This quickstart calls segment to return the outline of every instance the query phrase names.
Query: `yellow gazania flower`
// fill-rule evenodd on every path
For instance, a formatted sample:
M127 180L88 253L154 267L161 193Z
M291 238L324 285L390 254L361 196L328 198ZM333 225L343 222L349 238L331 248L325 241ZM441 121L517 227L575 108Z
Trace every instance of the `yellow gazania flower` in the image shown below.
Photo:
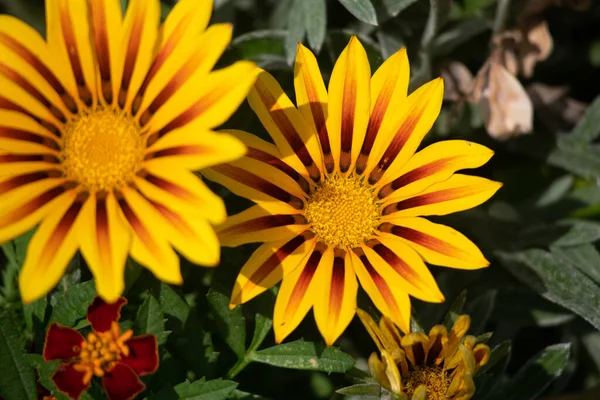
M454 173L459 169L479 167L490 159L493 151L473 143L459 140L436 143L415 154L417 148L439 113L443 94L442 79L431 81L408 96L409 66L404 48L391 56L372 77L366 53L358 40L353 38L335 64L327 92L314 55L300 44L298 48L294 72L297 109L272 76L261 72L247 100L274 141L275 146L245 132L232 132L248 146L248 153L240 160L208 169L202 173L239 195L255 201L256 205L230 218L217 230L223 246L235 246L252 242L263 242L241 270L232 293L231 307L246 302L283 279L274 310L274 330L278 343L292 332L313 306L317 325L326 342L331 345L345 329L355 314L358 280L382 313L390 318L405 332L409 330L410 312L409 294L425 301L441 302L444 298L422 259L433 264L465 269L483 268L489 264L476 246L463 235L448 227L432 223L418 216L442 215L475 207L490 198L502 184L478 177Z
M159 30L160 6L159 0L132 0L123 19L119 0L46 0L47 41L22 21L6 15L0 17L0 243L9 240L40 224L31 240L19 281L23 301L30 302L45 294L56 285L76 251L80 249L95 278L99 295L108 302L117 300L124 289L123 274L128 253L164 282L181 283L178 258L171 245L192 262L213 267L219 261L219 241L210 224L224 221L226 214L223 203L191 171L236 159L245 153L244 145L230 135L213 133L211 129L223 123L244 99L258 72L253 63L242 62L215 72L210 72L231 39L231 25L219 24L206 29L212 9L212 1L183 0L178 3Z
M358 309L357 313L381 353L381 360L375 352L369 357L369 369L380 385L391 391L403 400L469 400L475 392L473 377L481 366L485 365L490 357L490 348L482 343L477 343L477 337L470 335L464 336L470 327L470 317L466 315L459 316L449 333L444 325L437 325L432 328L427 336L424 332L413 332L402 336L389 318L383 316L378 326L366 311Z

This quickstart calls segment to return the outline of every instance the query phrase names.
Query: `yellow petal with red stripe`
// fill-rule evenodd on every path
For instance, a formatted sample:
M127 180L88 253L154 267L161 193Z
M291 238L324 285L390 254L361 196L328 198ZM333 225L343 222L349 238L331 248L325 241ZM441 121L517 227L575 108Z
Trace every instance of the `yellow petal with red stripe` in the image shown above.
M375 268L365 253L363 248L356 248L350 253L352 258L352 265L361 285L380 312L392 320L405 333L410 331L410 321L411 309L409 296L406 292L396 287L381 274Z
M297 269L302 269L306 263L315 246L314 235L307 232L288 240L267 242L259 247L251 256L242 268L236 279L235 285L232 292L230 304L230 309L248 301L272 287L291 272Z
M105 198L98 198L95 193L90 195L83 206L77 228L77 235L82 254L95 278L97 294L107 302L112 303L118 300L125 288L124 273L132 237L132 233L120 211L114 193L108 193Z
M376 157L374 159L375 163L372 169L366 171L370 184L384 184L397 177L398 172L415 152L424 137L433 125L441 109L443 93L443 80L439 78L431 81L419 88L404 100L394 119L393 127L380 132L374 144Z
M494 155L493 151L484 146L472 142L460 140L449 140L435 143L416 153L398 173L398 177L381 188L378 193L378 197L387 201L409 197L418 194L433 184L447 180L458 170L476 168L486 163Z
M15 154L45 154L58 156L58 147L59 139L45 128L41 125L25 115L14 111L0 109L0 152L5 152Z
M351 262L351 254L342 252L338 254L334 253L333 263L323 262L320 266L318 273L319 293L314 303L314 313L317 326L327 345L332 345L345 330L350 323L355 314L357 306L356 301L358 289L358 283Z
M434 215L444 215L472 208L481 204L489 199L503 184L480 177L459 174L455 174L445 181L433 185L417 195L396 202L386 203L382 210L383 217L381 221L387 221L388 218L408 217Z
M489 263L475 244L458 231L444 225L434 223L422 218L396 218L389 221L394 225L385 225L386 232L402 239L422 256L424 260L431 264L463 269L476 269L486 267Z
M308 257L305 264L301 267L297 268L285 276L279 290L275 305L273 319L273 324L276 342L281 343L302 321L321 293L321 289L323 284L322 279L323 277L319 270L330 269L333 262L333 249L328 248L324 245L319 243Z
M59 281L76 252L78 247L77 232L74 228L81 208L81 203L75 202L76 193L72 190L59 198L52 213L45 218L37 229L30 241L24 264L19 276L19 287L23 303L31 303L50 291Z
M363 143L369 119L370 103L370 85L371 73L368 59L365 50L357 38L354 35L336 62L332 72L328 90L329 96L329 113L327 124L332 148L340 149L339 158L335 160L338 170L344 173L353 168Z
M369 121L364 141L361 146L356 165L357 174L362 174L366 169L370 170L381 154L381 149L374 150L375 139L381 135L393 128L397 120L398 112L407 96L408 84L410 75L408 58L406 54L406 49L402 48L392 55L380 66L371 79L370 90L371 99L370 104L371 108Z
M321 164L321 152L316 133L311 130L309 123L303 117L290 100L274 77L262 69L248 95L248 102L279 149L283 160L304 176L318 182L322 177Z

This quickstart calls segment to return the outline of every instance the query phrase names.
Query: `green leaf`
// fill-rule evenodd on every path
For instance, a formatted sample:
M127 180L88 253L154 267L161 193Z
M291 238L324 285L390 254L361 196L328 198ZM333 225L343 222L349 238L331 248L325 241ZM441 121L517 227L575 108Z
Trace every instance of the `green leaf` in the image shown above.
M561 258L542 250L532 249L527 251L512 253L498 252L500 259L513 275L547 299L560 305L576 313L585 319L598 329L600 329L600 287L573 266L563 262Z
M47 306L47 297L45 296L31 303L23 304L23 315L25 322L26 327L29 332L33 332L43 329L43 323L45 318L45 314Z
M378 384L374 383L369 383L365 384L358 384L342 388L337 390L336 393L342 394L348 396L355 396L359 398L380 398L381 394L381 388Z
M250 345L248 349L250 351L257 350L260 345L271 330L272 326L272 319L265 316L261 314L257 313L255 316L255 326L253 336Z
M377 26L377 17L375 9L372 4L370 0L339 0L340 3L353 15L358 19L366 23Z
M24 345L23 339L14 323L13 317L8 310L0 313L0 389L0 397L12 400L35 400L37 396L36 380L34 372L25 356Z
M504 360L506 365L511 354L511 341L505 341L494 347L491 351L490 358L486 364L478 371L478 374L484 374L492 371L499 362ZM498 372L503 372L503 369L500 371Z
M242 59L253 61L261 68L271 70L275 69L288 68L285 52L285 41L289 32L283 30L260 30L241 35L234 39L228 49L224 56L224 60L232 62Z
M355 363L354 359L349 355L337 348L331 347L327 347L321 343L306 342L302 340L296 341L279 345L255 352L250 355L252 360L258 362L278 367L294 369L323 371L328 373L335 372L343 373L351 369Z
M246 392L236 389L232 394L231 392L229 399L242 400L270 400L267 398L259 395Z
M69 288L67 292L61 292L57 298L51 315L50 322L57 322L67 326L74 326L79 319L86 318L88 307L93 300L96 294L94 280L74 285Z
M590 278L597 284L600 285L600 254L594 245L588 243L580 245L565 247L552 247L551 252L559 257L564 261L573 265Z
M304 11L304 6L303 4L305 0L294 0L288 15L288 22L287 26L288 32L285 41L285 50L287 63L291 66L294 61L298 43L303 41L306 31L306 17Z
M180 400L226 400L231 398L230 396L235 390L238 384L235 382L226 380L216 379L217 380L204 381L200 380L192 383L186 382L178 385L173 388ZM162 390L157 397L158 399L167 398L168 389L163 392ZM161 396L162 392L166 395Z
M600 175L600 151L585 143L580 143L567 136L557 138L557 147L553 149L547 157L547 162L552 165L557 166L585 178L594 179Z
M549 346L531 359L518 371L501 393L492 398L506 400L529 400L537 398L563 371L567 364L570 352L570 343Z
M562 221L557 224L558 227L564 227L569 228L568 232L552 243L552 246L573 246L593 242L600 239L600 224L588 221L575 220L571 221Z
M31 366L37 371L39 378L39 383L55 397L59 400L69 400L69 397L59 391L51 378L61 363L62 362L57 360L45 362L42 355L36 354L27 354L27 358ZM88 394L84 393L80 399L82 400L86 398Z
M306 33L307 33L308 42L311 48L317 52L319 52L323 44L325 38L327 21L326 6L325 0L304 0L302 1Z
M461 315L466 299L466 295L467 293L465 289L456 297L451 306L444 319L443 325L444 324L448 330L451 330L459 315Z
M405 9L418 1L419 0L372 0L371 2L375 8L378 19L380 23L396 16Z
M469 18L459 23L450 29L438 35L432 42L432 54L438 57L450 54L458 47L468 42L476 36L492 28L492 22L487 18Z
M210 289L207 295L207 298L213 312L216 324L225 341L238 357L243 357L245 353L246 334L245 319L242 313L241 307L237 307L231 310L229 308L229 298L220 292Z
M571 140L583 143L590 143L600 135L600 95L594 101L587 109L584 115L568 137Z
M538 199L535 205L538 207L545 207L555 203L563 198L568 194L572 187L574 182L574 179L572 175L564 175L554 180L550 185Z
M158 296L160 304L164 313L173 317L183 324L187 321L191 308L181 296L172 288L167 284L161 282Z
M491 290L473 300L468 306L465 313L471 317L471 325L468 333L472 335L477 335L483 332L485 326L494 308L497 291L495 290Z
M139 308L135 319L134 330L137 334L151 334L156 336L158 345L161 345L165 343L170 332L165 332L165 320L163 311L161 305L150 293Z

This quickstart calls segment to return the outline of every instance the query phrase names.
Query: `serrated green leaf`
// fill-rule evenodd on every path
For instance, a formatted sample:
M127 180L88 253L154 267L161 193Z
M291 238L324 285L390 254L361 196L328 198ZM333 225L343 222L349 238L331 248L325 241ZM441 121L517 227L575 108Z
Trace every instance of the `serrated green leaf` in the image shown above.
M325 38L327 21L326 6L325 0L302 0L305 28L310 47L318 53L322 46Z
M46 310L47 306L47 297L45 296L31 303L23 304L23 315L25 322L26 327L28 331L33 332L43 328L43 324Z
M446 315L443 323L449 331L452 328L458 317L461 315L466 299L467 292L464 290L456 297L451 305L449 310Z
M553 345L548 347L529 360L517 373L511 380L501 393L496 394L492 399L513 400L531 400L537 398L563 371L567 364L570 352L570 343Z
M353 15L358 19L366 23L377 26L377 17L375 9L372 4L370 0L339 0L340 3Z
M235 382L226 380L216 379L217 380L203 381L198 381L191 383L185 382L174 387L173 389L179 397L180 400L226 400L231 398L230 396L235 390L238 384ZM166 397L161 397L162 390L157 397L160 399ZM169 393L166 389L164 393Z
M496 290L492 290L485 293L474 299L468 306L465 313L470 316L471 321L471 325L468 333L472 335L477 335L483 332L485 325L491 314L494 307L497 293Z
M284 368L322 371L330 373L335 372L343 373L351 369L355 363L354 359L349 355L337 348L331 347L327 347L321 343L306 342L302 340L283 344L255 352L250 355L253 361Z
M303 41L306 31L306 17L304 11L304 0L294 0L290 9L288 16L288 21L287 28L288 32L285 41L285 51L287 62L290 66L294 61L298 43Z
M24 341L13 321L13 317L9 311L2 311L0 315L0 397L13 400L36 400L37 396L36 380L34 372L25 356Z
M169 332L165 332L165 320L163 311L161 305L155 297L149 294L139 308L135 319L134 330L137 334L151 334L156 336L158 345L162 345L166 342Z
M161 282L158 298L164 314L172 316L179 321L179 323L183 324L187 321L191 308L183 298L172 288L167 284Z
M74 326L79 319L86 318L88 307L93 300L96 294L95 287L95 282L93 280L71 286L67 292L60 293L53 308L52 313L50 318L50 322L56 322L68 326Z
M574 141L567 137L559 137L557 140L557 147L552 150L547 157L547 162L552 165L557 166L585 178L594 179L600 175L600 151L587 144L582 144Z
M500 259L513 275L547 299L560 305L578 314L600 330L600 287L577 269L571 265L563 262L560 258L546 251L535 249L513 253L498 252Z
M39 378L39 383L55 397L59 400L69 400L69 397L57 390L56 386L52 380L51 377L58 368L62 361L50 361L46 362L43 358L43 356L38 354L27 354L27 358L33 368L37 371ZM81 399L83 399L83 395Z
M594 245L588 243L580 245L565 247L555 247L551 248L551 252L561 258L564 262L572 264L587 276L593 280L596 284L600 285L600 254Z
M210 289L207 295L207 299L211 307L216 324L225 341L238 357L243 357L245 352L246 336L245 318L242 313L241 307L237 307L231 310L229 308L229 298L220 292Z
M381 388L378 384L372 383L366 384L358 384L346 387L336 390L336 393L342 394L348 396L355 396L359 398L380 398L381 394Z

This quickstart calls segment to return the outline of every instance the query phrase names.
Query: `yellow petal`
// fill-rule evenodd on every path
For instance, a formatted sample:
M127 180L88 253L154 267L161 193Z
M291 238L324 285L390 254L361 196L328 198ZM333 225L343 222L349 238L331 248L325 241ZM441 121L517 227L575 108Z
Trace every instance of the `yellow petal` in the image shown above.
M44 127L25 115L14 111L4 109L0 109L0 152L6 152L14 154L45 154L57 156L59 139Z
M427 396L427 388L425 384L418 386L417 388L412 395L411 400L426 400Z
M403 348L408 359L411 363L413 367L423 366L425 364L427 352L429 351L429 337L422 332L411 332L402 337L401 342Z
M336 149L333 154L336 159L336 168L344 173L353 168L364 139L369 118L370 102L370 81L371 73L368 59L365 51L359 40L354 35L336 62L332 72L329 84L329 113L327 124L330 137L331 147Z
M438 183L431 186L419 194L396 202L386 203L382 211L384 222L389 215L390 218L424 216L431 215L444 215L472 208L477 206L488 200L503 184L480 177L459 174L455 174L444 182Z
M45 218L35 232L29 244L26 258L19 277L19 287L23 303L31 303L49 292L59 281L78 248L77 233L73 228L76 223L82 204L75 202L76 194L73 190L60 197L52 213Z
M120 213L116 199L113 193L109 193L105 198L98 198L95 193L90 195L83 206L77 228L77 236L82 253L96 281L96 289L99 296L109 303L117 301L124 290L124 271L132 237L132 233L123 217Z
M312 235L307 232L288 240L278 240L263 244L254 252L243 267L237 277L231 296L230 308L246 302L273 286L292 271L303 268L314 248L315 242Z
M401 377L397 366L392 356L391 356L386 350L382 351L382 356L385 372L388 379L390 383L390 388L392 392L398 395L401 395L402 391Z
M404 100L395 119L395 125L388 130L380 132L373 147L378 150L374 152L382 156L374 158L376 163L371 171L367 171L370 184L385 184L397 177L399 171L414 153L420 144L423 138L429 131L437 117L441 108L443 93L443 81L439 78L422 86Z
M279 149L284 161L306 177L318 182L322 177L321 164L321 153L316 132L311 129L309 123L295 107L274 77L262 69L248 95L248 102Z
M131 249L131 256L138 262L146 267L159 279L167 283L182 284L182 279L179 268L179 259L167 241L165 234L169 230L168 223L149 202L133 189L123 186L122 193L125 198L118 203L133 233Z
M391 224L383 224L379 229L400 238L423 257L425 261L431 264L463 269L476 269L488 266L489 263L475 244L459 232L447 226L433 223L423 218L411 217L403 217L395 218L391 217L385 219Z
M374 149L375 140L379 134L383 135L395 126L398 112L407 96L409 77L409 64L406 49L402 48L392 55L380 66L371 79L371 88L370 116L365 139L361 146L356 165L356 170L359 175L366 170L370 171L381 155L381 149Z
M415 154L398 173L397 177L391 182L383 186L378 193L378 197L387 201L405 198L419 194L433 184L447 180L458 170L478 167L486 163L493 156L493 151L484 146L467 141L459 140L448 140L433 144Z
M326 265L333 262L333 250L328 250L323 244L317 244L315 248L307 259L305 264L301 267L296 268L284 277L278 293L274 309L273 324L276 342L281 343L300 323L318 298L323 283L319 279L319 270L327 267Z
M217 228L220 241L222 246L233 247L248 243L265 242L273 241L273 237L279 240L289 240L307 230L308 226L305 218L292 207L284 203L278 202L270 202L255 205L239 213L228 218L226 222Z
M344 331L350 323L356 312L356 301L358 285L354 271L351 264L351 257L349 253L340 252L342 253L335 253L332 264L323 262L320 268L319 274L321 275L319 280L320 286L319 294L314 306L314 313L317 326L327 345L332 345Z
M410 330L410 316L411 310L409 297L405 292L395 287L381 274L374 267L362 248L357 248L351 253L352 261L352 265L361 285L376 306L382 314L390 318L402 331L407 332Z
M379 358L379 357L376 353L372 353L368 360L369 372L377 381L381 386L388 390L391 390L391 385L389 380L386 374L385 368L383 362Z
M322 169L328 173L332 173L335 167L334 157L332 152L338 152L336 159L339 159L339 148L331 148L329 136L326 123L328 115L328 95L315 57L312 52L300 43L297 48L296 59L294 69L294 82L297 106L300 113L310 126L312 132L318 135L320 145L323 157L323 165Z

